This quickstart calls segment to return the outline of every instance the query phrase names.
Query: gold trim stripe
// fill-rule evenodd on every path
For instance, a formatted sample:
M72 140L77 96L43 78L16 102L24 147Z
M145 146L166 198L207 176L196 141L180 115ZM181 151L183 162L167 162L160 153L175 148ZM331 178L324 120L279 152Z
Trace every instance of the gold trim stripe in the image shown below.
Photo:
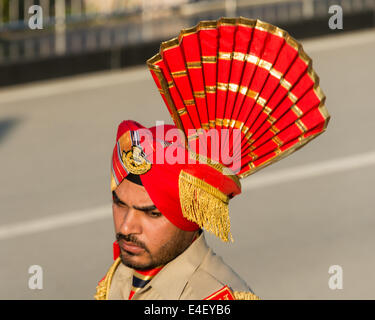
M243 126L241 130L245 136L248 132L249 130L249 127L248 127L244 125Z
M162 51L166 51L177 47L180 45L178 37L176 37L166 41L162 42L160 46L160 47Z
M187 62L186 65L188 69L197 68L201 68L202 66L201 61L195 61L191 62Z
M149 59L147 61L147 65L151 68L157 67L156 66L154 66L163 60L160 54L161 53L158 53L156 54Z
M202 21L197 25L193 28L197 29L197 31L204 30L209 30L216 29L218 21L216 20L204 20L206 21Z
M191 62L186 62L186 67L189 69L197 69L202 68L202 63L199 61L189 61Z
M283 74L275 69L276 68L271 68L270 73L270 74L279 80L282 78Z
M257 156L252 150L250 153L249 151L249 155L252 159L252 161L256 160L258 158L258 154Z
M250 19L240 16L238 20L237 25L242 26L248 28L254 28L256 24L257 20L253 19Z
M204 98L206 97L205 92L206 91L194 91L193 93L194 97L199 98Z
M296 117L301 117L303 114L302 110L296 105L294 104L291 108L291 110L298 116Z
M233 119L234 123L234 128L242 130L243 126L244 128L244 123L240 121L236 120L234 121ZM232 127L232 124L231 125Z
M180 42L181 43L184 37L189 36L193 34L196 34L198 30L197 29L196 27L191 27L183 29L182 29L178 38Z
M275 118L272 116L270 114L267 120L267 122L268 122L272 125L276 122L276 118Z
M240 86L239 92L243 95L247 95L246 94L248 90L248 87L244 86Z
M218 21L218 27L223 26L235 26L237 24L238 20L238 18L233 18L221 17Z
M177 71L171 72L172 77L175 78L186 76L187 76L187 70L179 70L181 71Z
M243 62L244 61L245 61L247 54L241 53L243 52L233 52L233 59L239 61Z
M217 57L215 56L203 56L201 57L202 63L216 63L217 61Z
M314 91L314 92L317 96L319 99L319 100L324 102L326 97L325 96L321 89L317 84L316 82L313 89Z
M248 132L245 134L245 138L247 139L250 139L253 134L252 132Z
M286 89L288 92L291 88L292 86L293 85L289 82L284 78L283 77L280 81L280 85Z
M229 86L229 84L228 83L224 83L218 82L216 88L218 89L216 90L227 91Z
M288 96L293 103L295 104L296 103L298 99L293 93L289 91L288 94Z
M186 108L183 107L183 108L177 110L177 111L180 116L186 114L187 112Z
M277 134L281 131L274 125L272 125L270 129L269 129L272 133L276 135Z
M269 71L270 71L272 67L272 63L269 62L262 59L261 58L258 64L258 66L263 68Z
M206 93L216 93L216 86L205 86L205 89Z
M249 146L250 144L249 149L250 151L254 151L257 147L255 145L251 144L254 143L254 140L253 142L251 138L248 142ZM251 143L250 142L251 140Z
M274 136L272 139L272 141L276 143L278 146L279 147L283 145L283 143L281 139L277 136Z
M318 108L318 109L322 116L325 120L325 123L324 128L326 128L330 119L330 114L329 114L327 109L323 103L321 103L321 104Z
M224 60L231 60L232 58L232 52L218 52L218 58Z
M193 99L187 99L189 100L184 100L185 107L186 106L196 105L195 104L195 100Z
M299 119L295 121L295 123L302 133L308 132L307 131L308 129L307 128L304 123L303 123L301 119Z
M133 271L135 276L140 279L144 281L146 281L151 279L157 274L148 275L144 275L140 273L135 270ZM155 268L157 269L162 268L160 267L162 266L158 266L158 267ZM141 289L142 288L136 287L133 288Z
M223 126L228 127L230 122L230 119L223 119Z
M202 129L207 130L209 130L210 126L209 128L209 123L203 123L201 124L202 128Z
M236 93L238 90L239 86L238 84L230 83L229 82L228 88L229 90Z
M247 62L257 65L259 62L260 58L257 56L251 54L247 54L246 59Z
M268 25L267 23L260 20L257 20L256 22L255 29L262 31L267 32L270 27L275 27L272 25Z
M263 98L262 97L258 97L257 102L257 103L263 107L265 107L267 101Z
M272 109L270 107L266 106L265 105L263 112L268 115L272 112Z
M259 95L259 93L252 90L248 90L247 94L246 92L246 96L247 96L255 100L257 100L257 99Z

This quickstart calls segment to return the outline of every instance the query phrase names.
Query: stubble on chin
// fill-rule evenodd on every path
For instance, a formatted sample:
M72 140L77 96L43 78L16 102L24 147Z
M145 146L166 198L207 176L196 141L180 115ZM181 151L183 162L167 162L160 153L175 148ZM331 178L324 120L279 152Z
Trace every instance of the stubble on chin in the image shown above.
M139 256L126 251L123 251L123 249L121 249L120 256L121 262L126 266L133 269L140 270L140 271L149 269L149 263L140 263L132 262L132 260L136 259L137 256Z
M141 263L136 263L131 261L132 257L136 257L140 255L135 255L129 252L124 252L121 248L120 257L123 264L128 267L134 269L142 271L155 268L160 266L165 265L174 259L187 249L191 243L191 241L187 240L183 233L176 233L174 237L170 239L160 247L158 251L154 254L146 250L143 254L150 256L149 257L149 262Z

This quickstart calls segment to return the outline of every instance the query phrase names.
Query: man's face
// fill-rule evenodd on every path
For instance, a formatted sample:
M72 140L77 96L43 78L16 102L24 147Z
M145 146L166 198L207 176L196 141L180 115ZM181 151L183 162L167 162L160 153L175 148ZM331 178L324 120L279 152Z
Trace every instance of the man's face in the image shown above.
M147 193L145 188L126 179L125 178L113 193L113 214L116 237L121 251L120 255L122 262L127 266L139 270L144 270L156 267L167 263L184 251L191 243L196 232L189 232L181 230L172 224L155 206Z

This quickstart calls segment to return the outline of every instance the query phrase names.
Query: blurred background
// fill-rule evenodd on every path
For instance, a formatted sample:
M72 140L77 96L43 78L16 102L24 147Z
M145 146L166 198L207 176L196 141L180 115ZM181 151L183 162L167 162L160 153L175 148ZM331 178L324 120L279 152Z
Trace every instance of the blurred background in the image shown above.
M3 75L0 80L0 86L95 71L120 68L133 65L141 64L158 50L160 41L176 36L180 29L195 25L201 20L217 19L222 16L240 16L257 18L287 29L296 39L370 27L374 26L374 0L206 0L200 1L190 0L17 0L0 0L0 70ZM339 5L345 15L345 28L333 30L328 28L328 20L333 14L328 12L332 5ZM31 29L28 24L36 12L29 8L34 5L39 5L42 10L39 14L43 29Z
M0 299L92 299L98 282L104 275L112 262L112 243L114 239L109 185L110 161L117 126L123 119L134 119L147 126L155 125L156 119L171 123L169 115L144 62L158 51L160 43L178 35L180 29L190 27L202 20L217 19L223 16L239 16L266 21L286 30L303 44L306 52L311 56L323 90L327 97L326 104L332 118L327 131L300 151L243 181L243 194L232 201L230 207L234 244L223 244L207 233L207 241L262 299L374 299L375 269L375 207L374 192L375 170L374 124L375 108L373 100L375 63L375 0L225 0L142 0L0 0L0 282ZM337 264L343 269L343 288L334 290L329 287L329 267ZM37 264L43 269L43 289L29 289L29 268ZM334 4L343 9L343 29L329 29L328 21L333 14L329 9ZM30 18L37 12L28 10L35 4L42 8L42 29L30 29Z

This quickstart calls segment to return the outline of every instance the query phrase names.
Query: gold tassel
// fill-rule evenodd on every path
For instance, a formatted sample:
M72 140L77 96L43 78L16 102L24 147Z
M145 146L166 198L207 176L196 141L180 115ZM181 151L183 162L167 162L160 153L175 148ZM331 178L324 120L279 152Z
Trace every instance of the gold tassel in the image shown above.
M233 292L236 300L260 300L260 298L254 294L250 292L242 291L235 291Z
M97 300L106 300L107 293L106 289L107 285L107 283L105 279L101 281L96 288L96 294L94 295L94 299Z
M121 261L120 257L118 257L111 266L108 271L104 279L100 282L96 288L96 294L94 295L94 299L97 300L106 300L108 299L108 295L113 276L117 268Z
M216 188L202 180L181 170L179 177L179 190L180 202L183 214L185 218L196 223L201 227L210 232L211 232L222 240L226 242L230 239L233 243L233 239L230 233L230 223L228 205L229 201L229 197Z

